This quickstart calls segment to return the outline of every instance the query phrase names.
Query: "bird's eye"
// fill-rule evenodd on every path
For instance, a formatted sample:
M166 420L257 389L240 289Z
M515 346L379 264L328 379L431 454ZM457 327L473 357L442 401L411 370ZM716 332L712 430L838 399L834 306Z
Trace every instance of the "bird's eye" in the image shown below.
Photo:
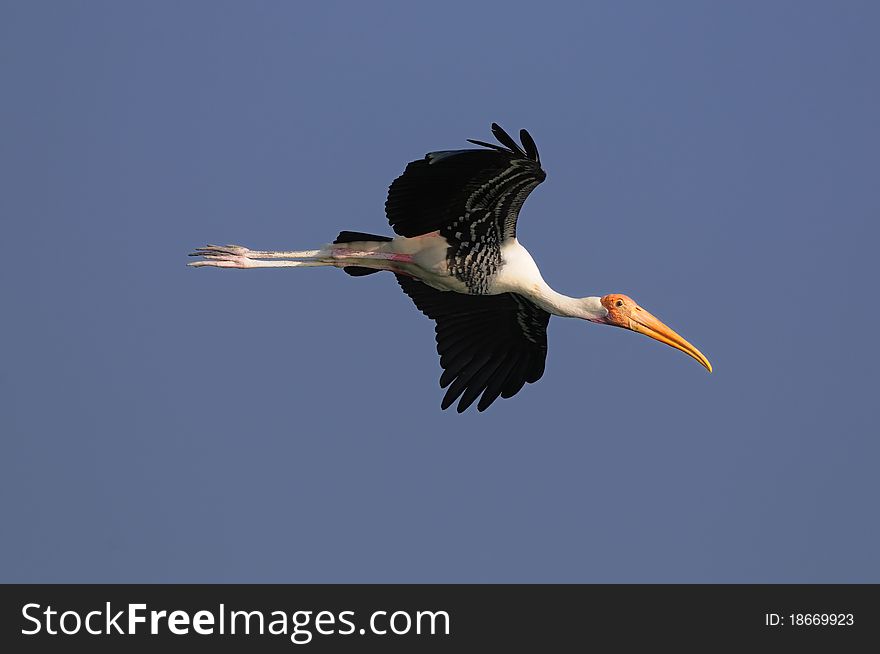
M615 304L616 307L622 307L624 303L623 302L622 300L617 300Z

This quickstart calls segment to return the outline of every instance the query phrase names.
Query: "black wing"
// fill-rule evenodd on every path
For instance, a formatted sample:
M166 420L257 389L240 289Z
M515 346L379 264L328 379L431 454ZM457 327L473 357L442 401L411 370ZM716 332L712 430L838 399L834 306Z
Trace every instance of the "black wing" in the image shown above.
M502 129L493 122L491 130L502 146L471 140L471 142L489 148L432 152L421 159L408 164L403 174L391 184L385 207L389 222L397 234L408 237L439 231L449 243L448 261L451 273L466 283L472 293L485 293L488 278L495 273L500 263L500 246L504 239L515 237L518 214L529 193L546 178L534 141L525 129L520 131L521 147Z
M396 274L398 282L404 291L424 314L436 321L436 340L441 366L444 370L439 382L442 388L449 387L440 406L445 410L461 396L456 410L461 414L482 394L477 409L482 412L499 397L510 398L526 384L536 382L543 375L547 350L546 329L551 315L523 297L512 293L497 295L469 295L437 290L416 279Z

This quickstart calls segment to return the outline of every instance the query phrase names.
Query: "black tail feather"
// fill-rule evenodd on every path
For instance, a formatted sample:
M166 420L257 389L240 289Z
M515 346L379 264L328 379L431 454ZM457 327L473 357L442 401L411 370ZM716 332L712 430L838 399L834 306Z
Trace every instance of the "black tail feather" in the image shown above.
M361 266L346 266L342 268L344 272L352 276L363 276L375 273L382 272L378 269L369 268Z
M354 231L341 231L333 243L336 244L365 241L370 241L387 242L393 240L390 237Z
M354 231L341 231L333 243L338 244L354 242L372 241L379 242L387 242L393 240L390 237ZM363 276L379 272L382 270L369 268L361 266L346 266L342 268L344 272L352 276Z

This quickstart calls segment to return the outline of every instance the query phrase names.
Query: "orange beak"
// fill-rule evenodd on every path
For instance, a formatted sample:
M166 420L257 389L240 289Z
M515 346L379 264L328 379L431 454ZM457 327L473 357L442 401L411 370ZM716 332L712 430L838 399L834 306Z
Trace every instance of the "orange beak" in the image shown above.
M681 351L695 359L711 373L713 368L707 358L694 346L650 313L639 307L630 314L628 329L646 335Z

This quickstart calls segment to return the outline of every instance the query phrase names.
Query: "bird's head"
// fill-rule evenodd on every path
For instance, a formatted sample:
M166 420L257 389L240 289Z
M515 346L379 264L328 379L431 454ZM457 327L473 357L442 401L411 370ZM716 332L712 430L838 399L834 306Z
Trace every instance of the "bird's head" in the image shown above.
M601 298L601 304L607 311L607 315L600 322L644 334L679 350L694 358L710 372L712 372L712 366L706 357L695 347L650 313L642 308L631 298L622 294L609 294Z

